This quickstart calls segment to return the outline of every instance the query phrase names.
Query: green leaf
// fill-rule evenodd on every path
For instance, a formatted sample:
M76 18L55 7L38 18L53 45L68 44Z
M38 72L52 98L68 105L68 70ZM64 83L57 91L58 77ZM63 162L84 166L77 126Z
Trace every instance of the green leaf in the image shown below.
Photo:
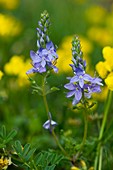
M59 91L60 89L56 87L53 87L47 91L46 94L49 94L56 91Z
M23 156L25 156L28 152L30 148L30 144L26 144L24 147L23 152Z
M54 170L54 169L56 165L50 165L52 166L47 166L43 169L46 170Z
M27 162L32 156L36 150L34 147L33 150L32 148L24 158L26 161Z
M23 149L22 151L22 146L19 140L15 142L14 149L16 150L17 154L22 155Z
M17 132L16 130L12 130L11 133L10 131L6 138L7 143L8 142L14 138L16 136Z
M35 158L34 160L36 165L39 165L42 159L43 155L42 153L38 153Z
M3 125L1 129L0 135L3 139L6 138L6 129L4 125Z

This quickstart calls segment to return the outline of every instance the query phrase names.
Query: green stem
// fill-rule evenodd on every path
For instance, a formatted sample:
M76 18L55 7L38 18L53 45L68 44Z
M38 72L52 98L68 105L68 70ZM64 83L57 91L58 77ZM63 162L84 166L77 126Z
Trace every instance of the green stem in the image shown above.
M109 113L109 109L111 104L112 98L112 91L110 91L108 92L107 105L106 103L104 114L102 123L100 131L99 138L98 137L99 142L97 148L97 152L94 164L94 169L97 170L97 166L100 167L101 167L102 162L102 159L100 159L101 161L99 161L100 153L102 145L101 147L101 140L102 140L105 127L107 119L108 113ZM99 170L101 170L100 168Z
M88 112L86 104L84 102L84 109L83 113L84 119L84 131L83 138L81 144L80 149L76 155L76 157L80 157L79 156L85 144L87 136L88 124L88 115L87 110Z
M84 133L82 142L81 147L83 147L85 143L87 136L88 122L88 120L87 111L82 113L84 113Z
M103 151L103 147L101 147L100 150L99 163L99 169L97 170L101 170L102 168L102 157Z
M44 77L43 80L42 84L42 88L43 96L42 94L44 102L46 110L48 116L48 120L51 120L51 118L49 114L49 109L46 97L46 88L45 90L46 77ZM54 131L54 129L52 129L52 134L56 142L56 143L61 150L65 155L67 155L66 151L64 149L61 145Z

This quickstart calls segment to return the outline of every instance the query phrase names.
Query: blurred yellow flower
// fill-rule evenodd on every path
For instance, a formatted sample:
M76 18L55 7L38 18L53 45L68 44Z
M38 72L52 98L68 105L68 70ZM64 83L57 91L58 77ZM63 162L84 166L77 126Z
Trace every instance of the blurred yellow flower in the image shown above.
M4 69L5 72L10 75L16 75L18 77L17 81L19 86L22 86L29 83L28 78L26 74L26 71L30 69L31 67L30 60L28 60L24 61L24 56L15 56L17 55L13 56L12 57L9 62L5 64Z
M72 166L70 170L80 170L80 168L73 166Z
M102 51L103 57L104 59L109 61L110 63L113 59L113 48L109 47L111 46L107 46L105 47L104 47Z
M100 77L104 79L106 77L108 72L105 66L105 62L100 61L100 63L99 61L96 65L96 69Z
M19 0L9 0L11 1L7 0L0 0L0 6L1 4L4 8L12 10L13 9L17 8L19 4Z
M113 48L109 47L111 46L107 46L105 47L104 47L102 51L103 55L103 57L105 60L105 66L106 68L110 73L113 69Z
M98 24L104 21L105 21L106 14L107 12L105 8L101 6L97 5L94 5L90 7L86 10L86 17L88 20L90 22L94 24Z
M83 169L87 169L87 168L86 164L84 160L81 160L80 162Z
M68 65L72 63L71 61L72 59L72 54L71 50L72 46L71 41L72 43L73 36L68 36L63 39L61 44L58 50L57 51L59 58L57 62L57 67L59 68L59 72L67 72L71 71L71 67ZM90 62L88 56L88 52L89 54L92 50L92 44L85 38L84 37L80 37L81 44L82 50L84 55L83 56L85 60L89 63Z
M93 95L93 99L95 99L102 102L102 101L106 100L106 98L108 94L108 87L106 86L104 86L100 89L102 90L101 94L97 93L94 93Z
M105 60L106 61L97 63L96 68L96 69L99 74L101 78L105 79L105 82L108 88L108 89L113 90L113 48L109 47L111 46L107 46L105 47L104 47L102 51L103 55L103 57Z
M108 88L109 89L113 91L113 72L111 72L111 74L110 72L105 80L105 82Z
M0 14L0 36L6 37L9 36L14 36L19 34L22 28L20 22L15 19L14 17L2 14Z
M0 81L2 77L3 75L3 73L0 69Z
M98 43L99 45L104 46L108 44L111 44L112 42L113 32L108 30L107 28L95 27L96 26L92 27L87 31L89 32L87 32L89 39L90 39Z
M12 57L9 62L5 64L4 69L4 71L8 74L12 74L16 75L20 74L20 73L24 68L24 63L22 57L24 56L16 56L16 55Z
M89 170L94 170L94 167L90 167Z

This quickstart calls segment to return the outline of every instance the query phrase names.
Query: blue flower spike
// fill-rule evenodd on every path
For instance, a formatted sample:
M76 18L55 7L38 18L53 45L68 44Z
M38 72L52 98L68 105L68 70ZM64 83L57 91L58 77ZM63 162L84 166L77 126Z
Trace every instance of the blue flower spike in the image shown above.
M41 74L48 71L48 70L53 69L56 73L58 72L58 68L55 65L58 58L58 56L56 52L56 48L52 41L50 39L48 34L50 25L51 25L50 22L49 14L45 11L41 14L41 18L39 22L38 22L37 35L37 46L38 50L35 52L31 50L30 52L30 56L32 60L32 66L34 67L27 71L27 74L36 73L41 73Z
M72 62L74 63L69 65L72 67L72 68L74 76L72 77L68 77L68 78L70 82L63 86L70 91L67 94L67 98L74 96L72 103L74 105L78 104L80 102L86 98L88 99L91 98L92 93L97 93L101 92L100 86L104 85L100 82L102 81L100 78L96 77L92 77L88 74L86 72L86 62L87 61L83 60L83 52L81 50L81 46L80 41L77 35L73 38L72 45Z

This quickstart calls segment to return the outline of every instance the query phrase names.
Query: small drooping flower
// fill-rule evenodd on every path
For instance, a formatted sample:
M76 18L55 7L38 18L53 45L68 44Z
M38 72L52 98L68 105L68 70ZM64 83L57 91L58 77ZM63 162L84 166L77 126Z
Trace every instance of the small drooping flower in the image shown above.
M56 125L57 127L57 123L55 121L51 120L47 120L43 125L43 126L45 129L49 129L51 132L51 128L52 130Z
M56 128L54 127L58 125L57 124L54 120L53 122L52 118L50 111L48 114L49 116L49 120L46 121L43 125L43 127L51 132L52 130L52 129Z
M91 98L92 93L97 93L101 91L100 86L102 85L101 81L102 81L100 78L96 77L91 77L88 73L87 75L85 70L86 68L86 61L82 59L83 54L81 50L81 47L80 42L77 36L73 38L72 45L72 56L73 54L72 62L74 63L69 65L72 67L72 68L74 75L75 76L71 77L68 78L70 82L63 86L71 92L68 92L67 94L67 98L74 96L74 98L72 104L75 105L85 98Z
M38 35L37 45L38 49L37 52L31 51L30 52L30 56L32 60L32 64L33 68L32 68L26 72L28 73L26 74L34 73L38 73L36 72L41 73L48 71L46 70L52 69L55 71L53 72L58 72L58 68L55 65L57 58L58 60L58 55L57 55L55 46L51 40L50 39L48 35L48 30L50 25L50 21L48 13L45 10L41 15L41 20L38 22L39 28L37 28L37 37Z

